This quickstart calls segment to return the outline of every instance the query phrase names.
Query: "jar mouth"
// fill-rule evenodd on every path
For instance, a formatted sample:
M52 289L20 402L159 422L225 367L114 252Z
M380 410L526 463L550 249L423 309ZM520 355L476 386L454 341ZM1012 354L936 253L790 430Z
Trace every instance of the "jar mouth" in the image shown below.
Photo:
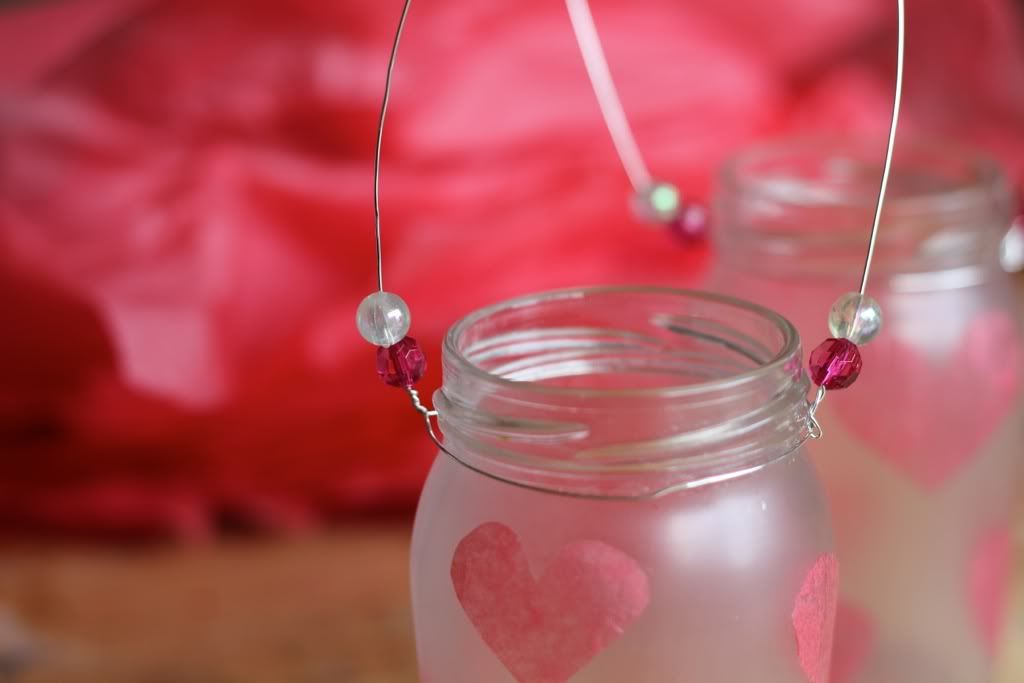
M884 161L884 140L873 141L805 138L770 142L748 149L725 164L720 174L716 210L719 227L715 234L724 258L758 270L801 275L846 276L860 269L874 217ZM1009 224L1011 191L999 164L982 154L946 141L921 140L898 143L878 238L877 274L938 272L992 261Z
M885 150L882 141L872 142L864 140L821 137L774 141L755 146L740 153L725 163L720 173L720 182L727 190L783 204L806 206L824 205L874 208L877 201ZM998 163L977 151L946 141L919 141L903 142L895 148L893 169L885 205L891 212L903 214L928 213L968 209L985 210L990 208L993 194L1005 191L1004 175Z
M780 372L788 365L800 362L800 337L794 326L783 316L759 305L724 295L676 288L647 286L597 286L554 290L515 298L477 310L456 323L446 335L443 351L445 367L492 385L522 390L526 387L540 395L586 398L659 398L693 397L703 393L726 391ZM736 310L760 319L778 332L780 342L775 350L717 324L715 329L693 329L669 312L655 313L648 318L652 328L678 335L696 335L735 353L738 359L746 359L752 365L733 374L697 382L669 383L663 386L570 386L521 378L525 373L521 367L495 366L494 361L504 353L521 354L505 346L518 343L522 338L523 329L506 333L497 338L482 338L475 330L503 314L537 309L551 304L605 298L647 296L665 297L706 303ZM605 340L610 344L627 344L630 337L639 344L644 339L636 331L623 333L620 338ZM558 378L558 367L549 367L538 372L540 379ZM574 325L565 331L582 329Z
M806 395L809 386L802 370L799 336L792 323L771 310L723 295L659 287L626 286L567 289L517 298L474 312L453 326L444 342L444 384L434 397L447 447L474 468L496 477L537 488L579 494L636 496L749 472L797 448L810 434Z

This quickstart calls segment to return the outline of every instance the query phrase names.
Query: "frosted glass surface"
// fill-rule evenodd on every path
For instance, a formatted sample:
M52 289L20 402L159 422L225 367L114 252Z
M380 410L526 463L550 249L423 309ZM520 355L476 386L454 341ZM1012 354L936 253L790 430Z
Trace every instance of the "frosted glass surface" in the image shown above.
M808 448L825 484L833 517L842 574L840 620L834 658L847 662L846 673L831 683L981 683L990 682L1003 631L998 614L1006 609L1012 558L1007 552L979 575L986 540L1002 532L1008 544L1024 451L1024 429L1019 390L1022 383L1020 333L1000 334L997 342L984 342L977 332L998 317L1004 330L1014 326L1006 281L997 272L978 286L893 293L880 278L874 288L887 318L880 338L863 348L864 368L857 385L828 397L820 413L825 437ZM779 310L797 325L807 348L826 336L826 316L835 286L813 280L769 280L727 271L719 274L722 290L766 304L780 303ZM843 629L842 611L859 613L858 627Z
M651 596L647 610L620 637L569 680L573 683L756 683L808 683L798 657L792 617L796 595L816 559L831 550L831 538L814 467L796 452L752 474L646 501L620 501L579 499L521 489L479 476L441 455L435 463L419 507L413 541L413 602L421 680L436 683L517 683L478 634L459 603L449 575L453 554L460 541L482 523L500 522L518 533L534 576L539 575L563 545L580 540L599 540L631 556L647 572Z

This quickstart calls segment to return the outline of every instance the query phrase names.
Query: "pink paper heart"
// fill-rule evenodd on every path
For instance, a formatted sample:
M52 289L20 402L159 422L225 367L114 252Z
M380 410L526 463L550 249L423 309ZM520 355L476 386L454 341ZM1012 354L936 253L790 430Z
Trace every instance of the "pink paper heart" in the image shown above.
M869 443L886 461L924 487L937 489L981 452L981 448L1011 410L1020 386L1024 355L1018 333L1010 316L1000 311L983 313L973 320L956 350L939 364L924 357L922 350L913 348L887 335L864 348L864 368L856 387L836 396L833 409L858 437Z
M826 554L819 557L807 574L795 601L792 618L797 644L797 651L801 667L810 683L828 683L838 596L839 565L835 554Z
M477 527L458 543L451 565L451 577L458 600L482 639L519 683L563 683L617 639L644 612L650 599L647 573L628 555L600 541L577 541L563 546L538 579L533 577L519 539L511 529L493 521Z
M871 621L863 611L845 602L840 601L836 617L835 642L832 660L830 683L850 683L856 675L862 671L873 647L875 634Z
M968 581L969 602L983 642L990 653L995 653L1000 640L1007 613L1009 593L1012 577L1012 561L1013 557L1012 536L1009 526L1002 525L984 534L977 543L971 558Z

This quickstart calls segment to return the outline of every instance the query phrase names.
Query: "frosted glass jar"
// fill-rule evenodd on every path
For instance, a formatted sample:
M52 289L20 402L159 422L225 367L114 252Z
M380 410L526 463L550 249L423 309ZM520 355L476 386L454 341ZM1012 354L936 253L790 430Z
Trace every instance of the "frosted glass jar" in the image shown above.
M413 607L421 680L433 683L677 683L684 680L705 683L827 683L837 572L823 494L801 447L808 434L807 383L801 369L799 340L792 326L773 312L729 298L663 289L613 288L563 291L510 301L472 314L452 328L443 347L444 387L434 396L447 446L462 462L440 454L429 477L417 513L412 549Z
M830 394L820 414L826 437L811 446L812 457L822 473L833 510L843 575L833 683L982 683L989 680L1001 636L1012 572L1011 530L1018 469L1024 450L1018 399L1024 359L1007 276L998 267L998 244L1010 223L1008 186L998 167L990 161L942 144L917 145L900 144L869 292L882 302L885 321L880 337L863 348L864 370L855 387ZM784 142L743 153L724 172L716 207L720 266L711 287L774 307L795 323L807 345L827 337L828 308L839 295L858 287L880 177L881 145L863 148L853 143Z

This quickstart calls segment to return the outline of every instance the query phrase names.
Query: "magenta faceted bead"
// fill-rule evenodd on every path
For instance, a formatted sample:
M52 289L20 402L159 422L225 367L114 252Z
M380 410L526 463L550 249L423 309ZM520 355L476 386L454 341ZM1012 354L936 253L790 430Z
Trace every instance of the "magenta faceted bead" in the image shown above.
M401 388L407 388L412 386L422 378L426 369L426 358L415 339L407 336L389 347L378 347L377 356L377 371L382 380L389 385Z
M709 212L705 207L699 204L691 204L683 207L679 215L667 224L671 234L685 245L696 244L703 242L707 239L709 228Z
M850 386L857 380L862 368L862 359L857 345L846 339L828 338L812 351L809 358L809 368L811 379L818 385L828 390L842 389Z

